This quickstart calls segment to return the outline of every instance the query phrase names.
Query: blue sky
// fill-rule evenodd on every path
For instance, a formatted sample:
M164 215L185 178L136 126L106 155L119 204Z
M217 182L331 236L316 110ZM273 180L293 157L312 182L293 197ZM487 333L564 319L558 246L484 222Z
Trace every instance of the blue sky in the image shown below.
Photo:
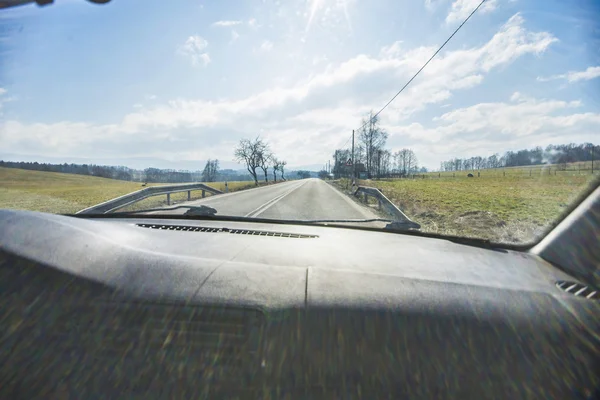
M479 0L372 0L209 1L115 0L101 7L82 0L57 0L47 8L31 5L0 11L0 155L35 156L41 160L76 159L91 162L110 161L140 167L131 160L142 158L181 169L215 156L227 167L233 160L233 148L240 138L261 135L290 166L323 165L359 125L364 114L385 104L473 9ZM436 169L440 161L457 156L484 155L538 145L600 140L600 3L593 0L557 1L488 0L419 77L382 114L381 123L389 134L388 147L394 151L406 146L414 149L422 165Z

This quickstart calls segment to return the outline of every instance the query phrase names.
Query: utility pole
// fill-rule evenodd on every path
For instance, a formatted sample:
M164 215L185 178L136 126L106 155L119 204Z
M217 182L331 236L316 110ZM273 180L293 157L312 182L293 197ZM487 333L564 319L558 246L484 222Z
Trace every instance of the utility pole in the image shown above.
M356 169L355 165L356 166L354 150L354 129L352 132L352 186L355 186Z

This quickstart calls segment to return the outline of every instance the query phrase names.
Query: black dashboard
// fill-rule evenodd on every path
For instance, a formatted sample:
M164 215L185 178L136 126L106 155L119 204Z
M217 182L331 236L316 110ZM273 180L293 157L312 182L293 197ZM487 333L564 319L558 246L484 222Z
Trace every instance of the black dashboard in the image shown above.
M477 248L442 239L329 227L224 221L141 218L87 219L20 211L0 210L0 398L372 398L572 398L593 399L600 385L600 302L560 290L556 283L575 279L532 253L496 248Z

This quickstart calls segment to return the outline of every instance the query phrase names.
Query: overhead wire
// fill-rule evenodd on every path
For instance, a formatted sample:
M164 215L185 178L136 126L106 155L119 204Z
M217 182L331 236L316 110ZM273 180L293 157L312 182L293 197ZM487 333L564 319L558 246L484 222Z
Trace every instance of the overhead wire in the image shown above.
M406 83L385 105L365 122L358 130L362 129L375 118L391 104L410 84L424 69L436 56L456 34L477 11L487 0L482 0L479 4L465 19L454 31L446 40L433 54L425 63ZM349 141L353 137L351 136L345 143L342 147L343 149Z

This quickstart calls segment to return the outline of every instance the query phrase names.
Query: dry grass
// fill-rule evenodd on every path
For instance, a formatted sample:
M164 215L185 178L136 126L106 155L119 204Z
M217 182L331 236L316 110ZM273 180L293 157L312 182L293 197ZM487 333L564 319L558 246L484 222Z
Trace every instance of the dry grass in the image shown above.
M17 209L65 214L74 213L80 210L143 188L141 183L116 180L82 175L26 170L0 167L0 208ZM166 205L166 195L162 195L143 200L130 207L136 209L156 207ZM242 190L254 186L253 182L228 182L229 191ZM187 200L187 191L171 195L172 201L177 202ZM224 182L208 183L208 185L224 191ZM193 199L201 198L201 191L192 191ZM148 184L148 186L156 186L162 184Z
M569 176L592 175L592 161L581 162L569 163L561 166L555 164L497 168L495 169L470 170L451 172L431 172L423 174L418 174L418 177L437 178L465 177L470 173L477 177L509 177L513 176L524 177L530 177L535 178L545 176ZM600 160L594 162L594 174L600 173Z
M382 189L383 193L410 217L422 225L422 230L426 232L488 239L496 242L528 243L533 241L544 232L546 227L560 216L571 202L594 178L590 175L539 175L535 177L506 175L506 177L491 177L426 179L408 179L381 181L359 181L360 185L376 187Z

